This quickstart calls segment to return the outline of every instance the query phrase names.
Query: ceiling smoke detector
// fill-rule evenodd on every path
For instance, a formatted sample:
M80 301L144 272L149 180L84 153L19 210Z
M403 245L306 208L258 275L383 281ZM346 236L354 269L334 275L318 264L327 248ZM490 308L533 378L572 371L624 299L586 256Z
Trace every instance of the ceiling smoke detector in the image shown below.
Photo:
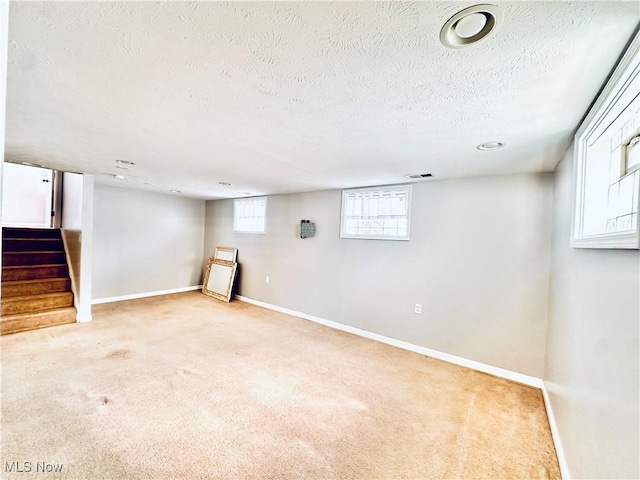
M493 141L491 142L487 142L476 146L477 149L483 151L491 151L500 149L506 146L503 142Z
M232 184L228 182L224 181L220 181L219 184L219 185L226 186L231 186Z
M501 20L501 13L497 6L493 5L484 4L470 7L459 12L450 18L443 27L440 33L440 41L447 47L456 49L465 47L478 42L486 38L493 33Z

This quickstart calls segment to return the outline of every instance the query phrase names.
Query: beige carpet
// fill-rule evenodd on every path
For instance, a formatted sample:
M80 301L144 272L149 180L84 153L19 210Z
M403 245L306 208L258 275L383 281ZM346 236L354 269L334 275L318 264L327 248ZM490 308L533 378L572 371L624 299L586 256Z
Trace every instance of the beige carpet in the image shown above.
M559 470L540 391L237 301L227 305L193 291L188 293L95 306L93 323L67 325L2 337L2 450L0 459L3 478L148 479L181 478L295 479L300 478L418 479L427 478L559 478ZM61 474L36 472L37 462L63 465ZM32 473L16 473L16 466L23 470L29 461Z

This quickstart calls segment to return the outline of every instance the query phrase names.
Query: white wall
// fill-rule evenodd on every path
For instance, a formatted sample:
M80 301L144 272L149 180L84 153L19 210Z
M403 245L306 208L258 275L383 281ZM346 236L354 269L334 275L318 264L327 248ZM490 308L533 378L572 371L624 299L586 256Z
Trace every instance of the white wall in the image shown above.
M329 191L268 197L267 235L233 234L233 200L207 201L205 256L212 256L215 246L238 247L240 268L238 293L244 296L440 351L537 377L542 377L546 325L552 193L551 174L539 174L414 183L411 240L407 242L339 239L341 191ZM317 222L316 238L299 239L299 223L302 218ZM415 303L422 303L423 315L413 314ZM271 283L264 283L268 274Z
M83 176L80 174L65 172L63 173L62 202L63 210L62 215L61 228L69 230L81 230L82 228L83 184Z
M82 174L82 208L81 219L82 229L81 233L80 286L80 298L78 312L78 322L90 321L92 319L91 310L91 301L93 297L93 272L94 224L93 220L94 216L94 189L95 187L93 175Z
M640 366L639 332L640 314L640 252L636 250L573 249L569 247L571 221L573 152L571 147L556 170L549 320L544 378L571 478L640 478Z
M8 37L9 2L2 1L0 4L0 161L0 198L2 198L3 171L4 161L5 143L6 97L7 61ZM0 208L0 226L2 223L2 208ZM0 267L2 261L0 257ZM0 237L0 242L3 240Z
M94 176L64 172L62 182L62 217L61 221L62 235L68 260L71 281L74 294L74 303L78 313L77 318L79 322L91 321L93 245L93 218Z
M94 198L93 281L93 299L99 299L196 286L201 283L202 272L205 201L160 194L96 185Z

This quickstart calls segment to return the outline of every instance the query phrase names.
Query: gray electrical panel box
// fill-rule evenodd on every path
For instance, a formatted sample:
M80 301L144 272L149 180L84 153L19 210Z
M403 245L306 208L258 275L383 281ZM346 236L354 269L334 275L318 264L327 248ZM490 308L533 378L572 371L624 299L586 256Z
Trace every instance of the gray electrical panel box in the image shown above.
M300 229L300 238L304 239L306 238L313 237L315 234L315 223L314 223L309 220L301 220Z

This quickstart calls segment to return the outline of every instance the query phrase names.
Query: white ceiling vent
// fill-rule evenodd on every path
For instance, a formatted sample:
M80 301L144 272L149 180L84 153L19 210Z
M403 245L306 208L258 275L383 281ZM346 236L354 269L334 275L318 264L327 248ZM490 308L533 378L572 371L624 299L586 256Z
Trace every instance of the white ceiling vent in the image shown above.
M501 19L501 13L497 6L484 4L486 5L478 5L467 8L457 13L446 22L440 33L440 39L443 44L450 48L462 48L485 39L494 32Z
M433 177L433 174L429 173L424 173L426 174L409 174L405 175L406 178L413 179L418 179L429 178Z

